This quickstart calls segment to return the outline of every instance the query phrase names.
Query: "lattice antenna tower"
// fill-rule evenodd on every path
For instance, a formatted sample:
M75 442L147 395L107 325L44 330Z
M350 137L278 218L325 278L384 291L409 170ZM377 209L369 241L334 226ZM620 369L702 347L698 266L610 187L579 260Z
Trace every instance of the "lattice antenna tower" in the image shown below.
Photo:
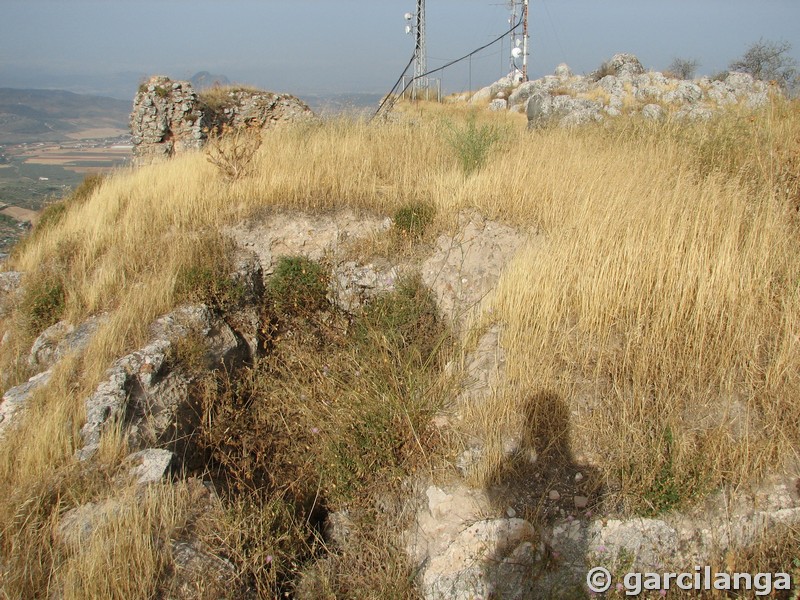
M507 4L511 14L509 20L510 25L516 24L521 16L523 19L523 32L521 38L519 31L514 30L511 34L511 53L510 66L512 74L518 71L521 73L522 81L528 81L529 31L528 25L529 13L529 0L509 0Z
M418 89L425 87L423 75L427 72L426 30L425 19L425 0L417 0L416 24L415 69L416 85Z
M427 71L426 31L425 22L425 0L417 0L417 4L416 13L405 12L405 20L407 21L406 30L407 34L415 33L414 74L414 83L412 94L418 90L428 86L426 84L427 80L423 76Z

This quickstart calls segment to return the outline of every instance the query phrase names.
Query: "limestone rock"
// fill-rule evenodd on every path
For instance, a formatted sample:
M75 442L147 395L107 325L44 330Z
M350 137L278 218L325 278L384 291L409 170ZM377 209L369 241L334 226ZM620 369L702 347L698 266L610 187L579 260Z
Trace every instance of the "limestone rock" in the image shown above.
M499 98L492 101L489 105L489 110L496 112L500 112L505 111L508 107L508 101L505 99L501 99Z
M660 105L656 104L646 104L642 109L642 117L648 120L656 121L660 120L664 118L664 110Z
M602 103L586 98L574 98L568 95L562 95L552 96L548 93L538 92L529 98L527 106L528 127L533 128L544 126L554 121L563 126L570 127L584 124L602 119L601 111Z
M626 53L618 53L613 56L607 64L610 69L618 76L628 75L632 77L644 73L644 68L639 60L635 55Z
M103 315L91 317L76 327L65 321L61 321L51 326L41 333L34 342L28 357L28 365L35 369L49 368L65 355L74 352L82 352L88 345L97 329L106 320Z
M555 68L554 73L555 76L564 79L569 78L573 76L573 74L569 66L565 63L561 63Z
M434 252L422 265L423 282L433 291L442 314L456 324L463 323L469 313L495 285L503 269L527 238L524 233L500 223L486 220L476 213L462 213L457 233L453 235L442 235L437 240Z
M97 502L89 502L67 511L61 518L56 533L56 539L62 544L77 550L86 544L98 529L111 523L122 516L126 510L131 510L123 505L118 499L108 498Z
M165 449L148 448L144 450L134 453L126 457L123 462L128 465L129 471L129 475L136 479L138 485L144 485L161 481L174 462L176 457L173 452Z
M470 104L485 104L491 101L493 96L492 86L486 86L478 91L472 96L470 100Z
M173 572L166 595L167 600L194 600L198 598L233 599L242 597L244 587L233 564L229 561L214 554L200 540L172 542Z
M536 552L533 544L536 539L536 532L530 523L519 518L481 520L464 529L443 553L431 558L422 578L421 583L423 597L427 599L456 599L471 600L476 597L486 598L495 597L514 599L534 598L531 573L536 561Z
M245 248L256 255L265 275L271 275L278 258L282 256L302 255L316 261L328 255L336 255L340 246L348 241L366 237L389 229L392 224L391 219L382 219L360 216L350 212L342 212L334 218L298 213L283 213L269 216L263 220L240 225L226 230L239 247Z
M126 422L130 447L141 448L162 443L180 434L176 429L180 424L179 414L186 401L190 379L185 373L172 369L167 358L175 340L186 337L192 332L198 333L203 342L206 360L211 368L224 368L230 371L243 360L245 353L243 345L228 325L214 317L207 307L199 305L180 308L156 320L151 327L152 341L144 347L118 360L106 373L106 380L100 383L93 394L86 401L86 422L81 431L84 446L75 453L80 460L87 460L97 451L103 431L112 423L122 421Z
M490 502L485 492L459 485L445 489L431 485L426 491L427 502L419 511L415 528L409 533L407 549L411 557L422 569L420 584L423 597L431 599L489 597L530 598L531 569L535 561L534 543L537 537L534 529L528 522L518 518L486 518L490 511Z
M371 299L383 293L393 291L400 274L396 267L388 266L382 268L370 263L362 266L354 261L347 261L335 267L331 283L331 294L336 305L350 312L358 309Z
M36 390L47 384L51 376L52 372L48 370L36 375L32 377L25 383L10 389L4 394L0 403L0 441L5 436L9 428L17 421L19 417L26 409L27 403Z

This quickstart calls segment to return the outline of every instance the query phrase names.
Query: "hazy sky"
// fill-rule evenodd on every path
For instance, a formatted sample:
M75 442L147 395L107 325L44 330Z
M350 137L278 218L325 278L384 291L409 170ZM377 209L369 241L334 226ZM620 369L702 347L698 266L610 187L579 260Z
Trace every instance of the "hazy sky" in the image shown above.
M413 37L405 35L403 14L416 8L412 0L0 0L0 87L50 87L111 93L124 98L131 97L140 78L147 74L166 74L178 79L203 70L277 91L308 93L388 91L413 51ZM790 41L793 56L800 61L800 0L531 0L532 53L530 58L532 78L551 72L558 63L566 62L577 72L589 72L616 52L633 52L647 68L663 70L675 55L699 60L701 73L717 73L759 38ZM435 67L489 41L509 27L505 0L427 0L429 67ZM468 63L443 73L446 91L458 91L472 87L486 85L508 71L509 42L486 51Z

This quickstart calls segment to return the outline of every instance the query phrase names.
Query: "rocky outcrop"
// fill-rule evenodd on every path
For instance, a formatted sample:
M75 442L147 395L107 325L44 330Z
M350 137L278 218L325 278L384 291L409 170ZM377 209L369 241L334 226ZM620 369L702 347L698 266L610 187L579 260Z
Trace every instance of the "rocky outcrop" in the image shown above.
M163 445L181 436L183 423L180 413L188 398L191 376L179 369L174 369L169 359L177 340L187 338L192 332L197 334L209 368L224 368L229 371L242 362L246 354L245 345L230 327L203 305L182 307L158 319L151 327L152 341L142 348L121 358L108 370L106 379L86 401L86 422L81 431L83 446L76 453L78 460L86 460L92 457L98 449L104 431L114 423L123 422L130 449L140 449L156 445Z
M457 232L452 235L442 235L437 239L434 251L422 264L422 275L424 283L432 289L442 313L456 325L463 324L471 313L496 284L501 272L528 236L524 233L501 223L485 219L478 214L465 212L460 215Z
M770 93L780 93L779 89L744 73L732 72L719 79L702 78L692 81L676 79L659 72L646 72L638 58L631 54L616 54L598 70L586 76L574 75L565 63L556 67L554 74L516 85L506 77L472 95L470 102L488 105L490 110L501 110L505 107L512 111L526 113L531 128L555 124L567 127L572 127L616 117L622 114L640 114L643 118L654 121L672 117L679 119L709 119L717 112L730 105L739 103L752 109L767 104Z
M312 119L313 114L306 104L293 96L252 89L234 88L227 90L214 90L213 99L197 94L191 83L184 81L173 81L167 77L155 76L142 84L135 98L130 121L135 161L141 164L168 157L178 153L203 147L212 132L229 127L249 126L267 129L283 124Z
M484 492L457 485L446 489L431 485L425 492L426 500L421 507L414 526L408 533L407 550L421 574L419 578L422 596L430 600L488 598L494 597L520 599L531 598L533 580L531 576L537 560L537 533L531 524L521 518L494 518L489 516L491 512L489 499Z

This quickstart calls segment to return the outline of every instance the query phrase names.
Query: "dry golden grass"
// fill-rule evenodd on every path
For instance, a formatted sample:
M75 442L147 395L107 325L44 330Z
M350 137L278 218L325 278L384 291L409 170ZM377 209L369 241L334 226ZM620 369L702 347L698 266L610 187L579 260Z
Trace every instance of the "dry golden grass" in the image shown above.
M179 527L184 509L177 491L151 497L146 517L126 518L112 526L127 533L125 553L112 553L111 576L88 589L85 578L108 551L107 540L78 560L55 549L52 534L65 507L96 497L109 484L79 477L72 459L82 416L82 402L114 358L144 342L148 323L178 303L177 277L203 253L208 233L267 209L331 211L343 208L387 214L406 204L431 203L443 222L465 207L542 233L543 241L522 250L505 272L478 325L500 322L508 355L509 388L469 414L466 429L486 440L488 451L474 478L481 484L496 470L505 433L523 428L530 398L558 397L574 411L567 430L550 433L567 436L577 459L595 463L629 509L648 512L678 505L725 482L737 485L798 458L799 404L800 249L797 227L800 114L797 104L777 102L757 114L735 114L710 124L654 125L632 120L573 131L553 129L527 133L522 115L477 114L478 122L500 118L509 128L506 138L492 148L484 166L465 176L445 140L449 125L470 112L458 107L400 107L408 119L384 125L339 121L271 131L259 149L252 174L231 183L199 153L113 176L54 224L38 231L15 251L8 267L64 283L63 316L73 322L102 311L110 313L84 358L60 367L16 433L3 442L0 454L0 580L5 597L44 596L49 588L75 589L75 597L145 597L166 559L139 534ZM35 332L25 330L21 308L1 323L11 337L0 349L0 367L16 383L26 376L22 357ZM123 586L124 558L142 571L135 590ZM110 437L102 454L112 470L122 444Z

